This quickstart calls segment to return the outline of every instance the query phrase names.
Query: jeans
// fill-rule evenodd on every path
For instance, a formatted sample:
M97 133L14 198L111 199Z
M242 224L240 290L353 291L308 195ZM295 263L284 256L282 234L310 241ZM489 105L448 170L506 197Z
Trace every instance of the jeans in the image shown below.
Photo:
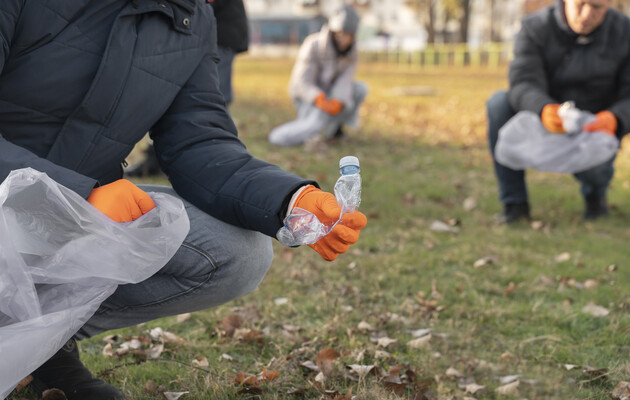
M273 144L281 146L292 146L301 144L314 137L321 131L324 130L324 138L331 138L341 126L346 125L354 128L358 127L359 109L368 93L368 87L365 83L355 81L353 84L353 94L351 104L344 107L340 113L336 115L331 115L319 109L312 103L299 100L294 101L297 109L297 118L273 129L270 133L268 139Z
M222 46L218 46L219 61L217 65L219 80L219 88L224 97L226 104L229 105L233 102L233 98L232 79L233 61L235 57L235 52L231 49Z
M182 245L170 261L157 273L145 281L135 284L120 285L117 289L100 307L74 337L83 339L105 331L134 325L158 318L211 308L222 304L251 292L260 284L271 265L273 257L271 238L260 233L233 226L216 219L183 200L190 220L190 230ZM163 192L177 196L172 188L153 185L139 185L146 192Z
M498 91L491 96L486 103L488 123L488 137L490 152L493 158L494 171L498 181L500 203L508 204L528 202L528 195L525 180L525 172L510 169L498 163L494 158L494 151L498 138L500 128L516 113L509 104L507 91ZM605 197L608 188L614 174L613 164L615 156L608 161L596 167L574 174L575 179L581 183L580 193L585 197Z

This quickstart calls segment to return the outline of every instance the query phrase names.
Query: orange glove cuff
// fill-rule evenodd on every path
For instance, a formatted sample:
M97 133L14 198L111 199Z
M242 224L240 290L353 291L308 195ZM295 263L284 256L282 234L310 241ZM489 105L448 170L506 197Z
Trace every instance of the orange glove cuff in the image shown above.
M93 189L87 200L92 205L111 219L117 222L128 222L136 219L153 209L155 207L155 203L148 194L126 179L121 179L109 184Z
M567 133L563 127L561 118L558 114L558 111L561 105L559 104L547 104L543 109L541 113L541 120L543 125L549 132L554 133Z
M601 131L610 135L615 136L616 131L618 122L616 116L612 112L608 111L602 111L595 114L596 120L590 123L585 125L583 129L588 132L594 132Z

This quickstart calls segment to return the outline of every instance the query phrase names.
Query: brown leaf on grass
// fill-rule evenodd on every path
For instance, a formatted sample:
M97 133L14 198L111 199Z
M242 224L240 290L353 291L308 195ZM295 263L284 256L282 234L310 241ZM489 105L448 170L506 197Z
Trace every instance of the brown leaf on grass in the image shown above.
M193 359L192 362L192 366L199 368L204 368L209 367L209 363L206 357L198 357L200 358Z
M334 400L352 400L352 394L353 388L351 387L349 391L345 394L339 394L332 399Z
M625 371L628 376L630 376L630 365L629 363L626 367Z
M237 314L233 314L224 317L218 325L219 329L221 330L223 335L228 337L232 337L237 329L241 328L243 324L243 317Z
M279 372L276 370L269 370L268 371L266 367L263 367L263 371L260 373L258 378L258 382L271 381L275 380L279 378Z
M333 364L334 360L340 356L340 353L336 350L332 348L328 348L321 350L318 354L316 358L316 364L321 372L323 373L325 377L329 376L333 368Z
M497 262L497 258L494 256L485 256L475 261L473 265L474 268L480 268L493 264Z
M32 375L28 375L20 381L13 391L18 392L19 392L25 388L27 386L33 381L33 379Z
M515 289L516 291L516 285L512 282L511 281L505 290L504 289L503 295L506 296L510 295Z
M385 372L386 374L381 380L384 387L399 396L403 395L408 385L408 382L403 382L400 376L400 372L404 366L402 365L398 365L390 368Z
M609 372L607 368L595 368L588 366L584 366L581 372L589 378L587 381L582 382L585 383L591 382L602 379L603 380L607 380Z
M234 333L234 339L238 341L244 343L253 343L264 344L264 340L263 336L262 331L255 329L236 329Z
M42 397L41 400L66 400L67 398L65 394L62 390L58 389L48 389L50 390L46 390L42 393Z
M240 385L245 386L252 386L256 384L257 382L257 376L246 372L239 372L234 379L235 382Z
M617 400L630 400L630 383L624 381L620 381L615 387L610 394L610 398Z

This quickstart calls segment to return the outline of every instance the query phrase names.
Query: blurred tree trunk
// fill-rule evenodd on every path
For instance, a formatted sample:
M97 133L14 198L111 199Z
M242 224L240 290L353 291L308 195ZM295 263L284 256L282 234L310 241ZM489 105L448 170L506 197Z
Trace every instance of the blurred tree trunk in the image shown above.
M443 0L445 8L449 11L449 14L455 16L459 26L459 41L462 43L466 43L468 40L468 33L471 11L471 0Z
M435 29L436 7L439 0L406 0L405 4L412 9L427 32L427 43L431 44L435 43L435 38L436 36Z

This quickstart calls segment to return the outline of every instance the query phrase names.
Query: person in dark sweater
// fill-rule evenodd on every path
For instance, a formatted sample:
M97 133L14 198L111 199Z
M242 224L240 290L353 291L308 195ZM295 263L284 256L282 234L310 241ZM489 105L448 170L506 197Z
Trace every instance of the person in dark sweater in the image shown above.
M566 101L573 101L577 108L596 114L596 121L584 126L585 131L605 131L617 135L620 139L630 128L630 40L630 19L610 7L610 0L560 0L554 4L524 18L514 46L514 58L509 69L509 90L496 92L487 102L488 132L490 149L493 156L499 130L517 111L530 110L540 115L544 127L551 132L563 133L562 123L558 113L559 105ZM506 223L531 218L524 171L512 170L494 161L494 168L498 180L500 200L503 205L500 221ZM573 175L580 183L585 205L583 219L590 220L606 216L608 212L606 193L614 173L613 158L603 164Z

